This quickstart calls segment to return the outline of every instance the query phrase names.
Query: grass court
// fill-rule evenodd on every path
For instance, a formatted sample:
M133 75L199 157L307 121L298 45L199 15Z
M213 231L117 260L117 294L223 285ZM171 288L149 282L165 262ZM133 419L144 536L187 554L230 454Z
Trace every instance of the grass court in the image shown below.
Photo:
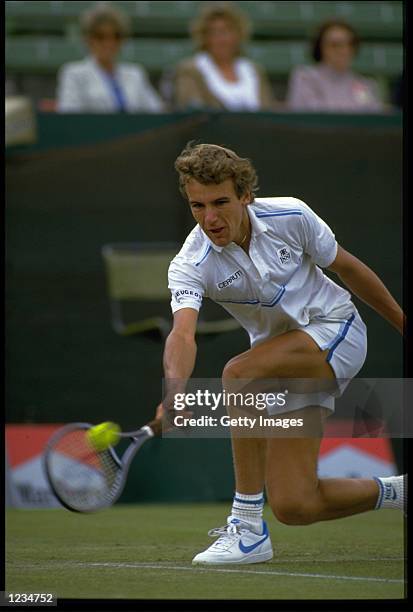
M306 526L288 526L278 523L267 508L265 516L269 524L274 552L274 560L261 564L206 567L190 565L193 556L213 542L206 533L210 529L224 524L230 505L222 504L163 504L119 505L97 514L83 515L61 510L8 510L6 517L6 590L22 592L53 592L58 598L195 599L392 599L404 597L404 534L402 513L390 510L371 512L343 519Z

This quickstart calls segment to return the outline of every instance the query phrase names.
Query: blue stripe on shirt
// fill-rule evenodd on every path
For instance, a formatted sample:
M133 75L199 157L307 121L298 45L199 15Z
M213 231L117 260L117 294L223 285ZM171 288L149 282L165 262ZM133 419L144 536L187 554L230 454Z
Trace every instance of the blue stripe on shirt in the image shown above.
M279 289L278 289L275 295L270 302L261 302L257 299L251 300L235 301L237 300L217 300L219 299L213 300L219 303L247 304L251 305L255 305L260 304L265 307L272 307L276 305L281 299L286 291L285 286L283 286Z
M256 217L262 218L265 217L277 216L298 215L303 215L302 211L296 210L293 210L289 211L282 211L265 213L255 212Z
M267 303L261 302L262 306L267 307L272 307L274 306L280 301L284 294L286 290L284 286L277 292L277 293L271 302Z
M212 249L212 247L213 246L209 245L206 251L202 257L195 265L198 266L204 261L209 254Z

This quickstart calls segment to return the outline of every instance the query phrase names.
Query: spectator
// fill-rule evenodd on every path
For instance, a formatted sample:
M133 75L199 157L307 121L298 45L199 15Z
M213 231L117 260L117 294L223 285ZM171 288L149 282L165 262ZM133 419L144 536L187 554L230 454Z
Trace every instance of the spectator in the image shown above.
M340 20L331 20L323 24L320 28L313 43L312 55L316 66L298 66L290 76L287 98L287 109L297 111L366 112L379 112L384 110L384 106L380 100L376 83L355 73L350 69L359 45L359 38L351 26Z
M5 97L18 95L18 93L16 83L14 79L10 77L6 77L5 82Z
M193 57L183 61L177 66L174 82L174 102L176 107L180 109L196 108L217 109L232 111L255 111L271 108L274 103L269 81L262 68L245 57L240 57L242 44L248 38L249 24L244 14L227 4L207 6L193 25L191 33L198 52Z
M403 93L404 85L404 73L398 77L396 81L393 85L392 92L392 101L394 105L397 109L403 110L403 99L404 91Z
M66 64L59 70L57 92L57 111L62 112L138 112L142 111L157 112L163 110L163 102L151 85L143 67L137 64L125 63L117 63L117 58L124 40L129 32L129 24L125 15L118 10L106 5L99 5L81 16L81 27L91 54L83 60Z

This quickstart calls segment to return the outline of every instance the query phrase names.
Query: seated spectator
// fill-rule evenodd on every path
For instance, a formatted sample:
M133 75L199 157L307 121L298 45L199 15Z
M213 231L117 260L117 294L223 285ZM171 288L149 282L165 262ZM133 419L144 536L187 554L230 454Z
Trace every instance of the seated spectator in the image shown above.
M127 18L118 10L106 5L101 5L84 14L81 19L82 30L91 54L83 60L66 64L61 67L58 75L57 98L57 112L91 112L95 113L126 112L158 112L163 110L163 102L152 86L143 67L137 64L116 62L122 43L128 34L129 26Z
M403 99L404 91L403 93L404 85L404 73L398 77L396 81L393 85L392 92L392 102L394 106L398 109L403 110Z
M245 16L230 5L212 5L204 9L200 16L193 25L192 35L198 51L193 57L183 61L177 67L174 80L174 106L179 109L201 108L234 111L255 111L271 108L274 103L269 81L263 69L245 57L240 57L242 43L247 39L249 26Z
M287 98L287 109L297 111L364 112L379 112L384 110L384 106L380 100L377 85L374 80L365 78L351 70L352 63L359 46L359 38L351 26L341 20L330 20L321 26L313 44L312 54L316 66L298 66L290 76Z

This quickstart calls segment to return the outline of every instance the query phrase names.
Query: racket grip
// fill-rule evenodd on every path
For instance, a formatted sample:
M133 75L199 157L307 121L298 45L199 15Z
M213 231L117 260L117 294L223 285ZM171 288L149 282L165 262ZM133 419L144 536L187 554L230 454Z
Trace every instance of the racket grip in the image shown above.
M146 425L142 427L142 431L147 433L150 437L153 437L155 435L152 429L149 425Z
M162 434L162 419L156 419L152 421L148 423L147 423L146 427L151 430L153 436L158 436Z

